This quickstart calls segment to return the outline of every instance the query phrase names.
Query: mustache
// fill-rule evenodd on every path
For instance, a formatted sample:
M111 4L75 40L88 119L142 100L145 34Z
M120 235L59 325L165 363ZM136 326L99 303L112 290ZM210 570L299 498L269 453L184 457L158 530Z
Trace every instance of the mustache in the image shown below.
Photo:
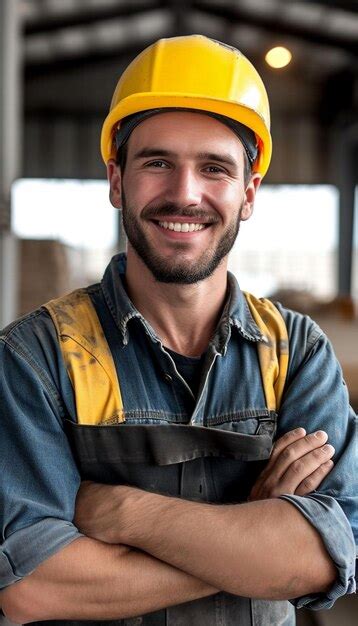
M204 209L198 208L194 208L192 209L180 207L174 203L168 203L158 206L152 206L145 208L142 212L142 217L148 219L155 219L166 216L166 217L171 216L182 217L197 218L209 223L216 223L220 220L216 216Z

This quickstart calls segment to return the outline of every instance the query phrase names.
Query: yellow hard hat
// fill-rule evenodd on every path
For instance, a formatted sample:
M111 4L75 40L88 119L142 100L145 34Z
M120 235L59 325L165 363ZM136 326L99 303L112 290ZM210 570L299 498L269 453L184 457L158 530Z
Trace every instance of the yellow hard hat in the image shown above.
M255 133L258 146L258 155L252 169L264 176L269 166L272 150L272 144L270 132L270 116L268 98L264 85L258 73L249 60L240 52L234 48L201 35L192 35L159 40L140 53L130 64L119 79L111 102L110 111L104 122L101 137L101 152L105 163L116 156L114 135L122 119L134 113L151 109L166 108L182 108L214 113L230 118L243 124Z

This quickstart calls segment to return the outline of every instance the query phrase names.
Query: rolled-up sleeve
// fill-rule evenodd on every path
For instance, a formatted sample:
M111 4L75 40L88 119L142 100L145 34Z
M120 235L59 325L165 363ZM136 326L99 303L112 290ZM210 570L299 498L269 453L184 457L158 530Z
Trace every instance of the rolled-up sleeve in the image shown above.
M293 602L297 608L324 609L330 608L338 598L346 594L354 593L356 588L355 581L355 544L351 527L349 521L339 505L334 498L317 493L306 497L291 495L284 495L280 498L291 502L318 531L327 551L336 567L338 572L335 582L331 588L326 594L310 595L298 598Z
M0 589L4 588L9 585L19 580L33 571L44 560L56 552L70 543L80 535L74 525L69 522L52 518L48 518L21 530L17 531L4 541L1 547L0 554Z
M81 535L72 522L76 495L81 481L64 431L58 392L50 379L36 361L28 348L20 345L10 345L1 339L0 344L0 529L1 535L0 558L0 590L32 572L38 565Z
M320 328L307 317L297 316L289 312L285 315L289 331L291 359L289 377L279 417L278 437L295 427L302 426L309 432L324 430L328 435L328 441L335 447L334 467L316 491L306 496L282 495L281 498L289 502L299 510L318 532L337 570L337 578L328 593L313 594L293 600L296 606L314 609L329 609L338 597L355 591L355 568L358 538L358 456L357 417L349 404L348 391L342 376L342 370L334 354L331 344Z

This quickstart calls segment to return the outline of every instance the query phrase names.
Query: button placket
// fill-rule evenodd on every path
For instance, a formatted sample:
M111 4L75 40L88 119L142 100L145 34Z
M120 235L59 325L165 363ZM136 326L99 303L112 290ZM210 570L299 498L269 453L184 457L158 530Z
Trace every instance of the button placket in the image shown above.
M204 419L204 409L206 401L208 390L208 383L209 377L216 359L220 353L216 350L215 346L211 344L209 350L208 359L205 364L207 369L204 382L200 389L199 396L197 400L195 408L192 416L190 422L191 425L203 425Z

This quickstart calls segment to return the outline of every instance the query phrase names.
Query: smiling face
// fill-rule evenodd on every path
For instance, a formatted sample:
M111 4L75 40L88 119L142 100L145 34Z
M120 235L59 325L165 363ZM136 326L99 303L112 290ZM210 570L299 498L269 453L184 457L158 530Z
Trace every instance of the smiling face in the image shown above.
M203 280L212 274L227 256L235 241L241 220L248 219L251 215L255 192L260 182L260 175L254 174L248 184L244 185L244 151L241 143L234 133L222 123L204 114L187 112L166 112L146 119L134 129L128 141L126 165L122 180L119 169L113 161L108 164L108 173L111 185L111 198L114 205L123 209L123 221L129 244L128 257L134 252L145 263L157 281L172 283L191 284Z

